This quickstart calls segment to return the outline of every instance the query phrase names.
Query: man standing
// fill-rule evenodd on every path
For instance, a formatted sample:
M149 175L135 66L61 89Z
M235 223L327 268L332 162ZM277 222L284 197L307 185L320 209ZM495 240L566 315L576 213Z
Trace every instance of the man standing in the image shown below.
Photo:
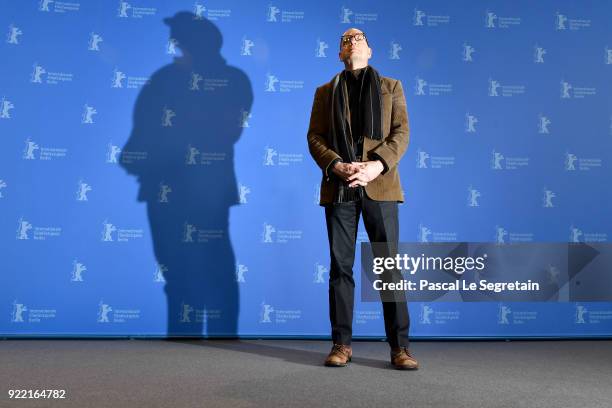
M385 243L391 256L396 252L399 237L398 202L404 202L397 165L408 145L409 129L405 98L400 80L380 76L374 68L368 65L372 51L362 30L351 28L341 36L339 57L346 68L328 83L316 89L308 133L309 151L323 173L320 194L320 205L324 206L330 250L329 307L333 346L325 362L325 366L347 366L353 353L351 348L354 293L353 267L359 218L361 213L371 243ZM392 365L399 369L416 369L419 365L408 349L409 316L404 292L393 294L393 301L384 298L382 294L386 337L391 348L390 355ZM390 280L401 279L398 271Z

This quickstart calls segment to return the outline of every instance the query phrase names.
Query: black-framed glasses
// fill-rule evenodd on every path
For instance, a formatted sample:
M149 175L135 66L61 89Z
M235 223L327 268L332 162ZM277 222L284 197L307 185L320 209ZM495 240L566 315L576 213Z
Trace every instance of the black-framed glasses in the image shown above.
M367 40L366 35L363 33L357 33L353 35L345 35L341 36L341 45L344 46L348 45L352 43L352 39L355 39L355 42L359 42L363 40Z

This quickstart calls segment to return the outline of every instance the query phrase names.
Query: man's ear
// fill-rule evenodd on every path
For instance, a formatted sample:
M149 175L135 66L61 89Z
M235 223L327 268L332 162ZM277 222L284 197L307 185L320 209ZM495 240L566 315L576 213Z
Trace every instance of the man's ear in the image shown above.
M338 54L339 60L342 61L343 61L342 58L342 53L341 50Z
M368 58L371 58L372 56L372 50L369 46L368 48Z

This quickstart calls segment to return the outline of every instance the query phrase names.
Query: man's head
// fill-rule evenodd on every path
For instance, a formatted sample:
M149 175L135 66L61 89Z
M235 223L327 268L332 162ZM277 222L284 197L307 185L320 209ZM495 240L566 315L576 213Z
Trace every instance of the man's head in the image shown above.
M221 48L223 41L221 33L217 26L205 18L198 18L194 13L182 11L177 13L172 17L164 18L163 22L170 27L170 37L177 40L179 48L190 53L200 57L210 54L218 54Z
M372 57L372 52L364 33L360 30L356 28L350 28L344 32L341 38L340 43L339 59L344 62L346 66L356 67L358 68L368 65L368 60Z

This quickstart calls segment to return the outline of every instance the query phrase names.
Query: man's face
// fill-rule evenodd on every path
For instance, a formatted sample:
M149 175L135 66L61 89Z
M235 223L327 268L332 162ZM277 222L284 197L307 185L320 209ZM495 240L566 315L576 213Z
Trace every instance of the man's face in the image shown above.
M341 42L341 48L339 54L340 61L352 61L354 65L362 63L366 63L371 58L372 52L371 48L369 47L365 38L360 41L356 41L354 37L347 43ZM360 33L364 33L360 30L355 28L351 28L344 33L343 36L354 35Z

